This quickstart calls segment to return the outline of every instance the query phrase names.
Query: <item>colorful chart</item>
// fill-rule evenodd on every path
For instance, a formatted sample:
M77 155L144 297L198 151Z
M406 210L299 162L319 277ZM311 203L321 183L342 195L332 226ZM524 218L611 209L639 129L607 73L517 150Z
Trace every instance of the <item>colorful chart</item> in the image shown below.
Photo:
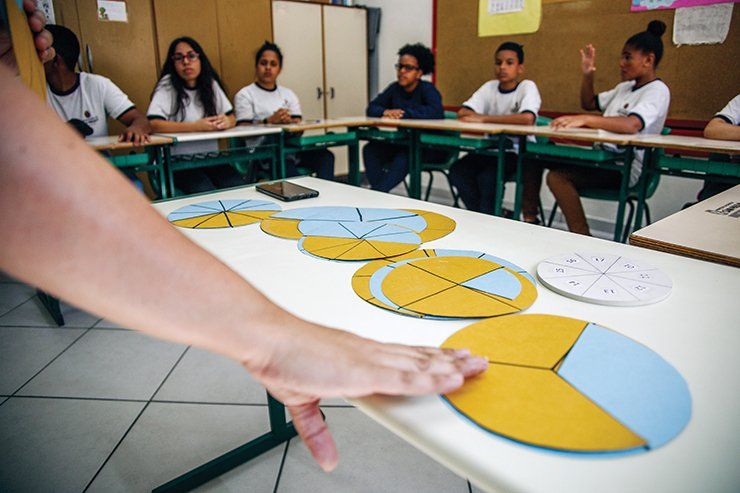
M356 272L352 279L353 290L364 300L378 307L398 313L416 317L427 317L427 315L399 307L387 298L381 288L381 284L385 277L392 269L392 265L411 260L434 257L446 257L453 256L477 258L488 260L508 268L520 274L534 285L534 278L522 268L505 260L482 252L461 250L431 249L425 249L411 252L401 256L376 260L365 265Z
M668 297L672 289L672 281L665 273L646 263L615 255L584 253L573 253L556 256L541 262L537 268L538 277L548 288L560 294L580 301L613 306L639 306L658 302Z
M661 447L679 434L690 420L692 403L688 386L676 369L647 347L599 325L575 319L550 315L515 315L486 320L468 326L453 335L441 345L446 348L467 348L489 360L489 369L481 375L468 380L462 388L444 396L454 409L483 429L522 443L567 452L590 453L635 453Z
M414 312L422 316L449 318L476 318L496 316L512 313L525 309L533 303L537 296L536 288L532 282L518 272L493 261L475 257L451 255L402 260L381 268L370 279L371 292L378 301L401 313Z
M247 225L259 222L280 209L278 205L270 201L246 199L248 200L220 200L203 202L184 206L170 213L166 218L174 225L185 228L198 229L208 229L229 228Z

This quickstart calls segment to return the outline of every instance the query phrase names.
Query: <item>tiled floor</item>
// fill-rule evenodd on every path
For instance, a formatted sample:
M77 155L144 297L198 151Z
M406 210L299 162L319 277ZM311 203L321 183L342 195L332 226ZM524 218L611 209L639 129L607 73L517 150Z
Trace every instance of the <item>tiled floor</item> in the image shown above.
M268 427L265 391L236 363L203 351L160 341L113 325L68 306L63 307L67 325L57 328L41 306L32 289L0 274L0 492L82 492L147 491L263 433ZM324 410L340 449L340 466L330 475L320 471L299 439L287 443L199 488L211 492L471 492L470 485L339 399L326 402Z

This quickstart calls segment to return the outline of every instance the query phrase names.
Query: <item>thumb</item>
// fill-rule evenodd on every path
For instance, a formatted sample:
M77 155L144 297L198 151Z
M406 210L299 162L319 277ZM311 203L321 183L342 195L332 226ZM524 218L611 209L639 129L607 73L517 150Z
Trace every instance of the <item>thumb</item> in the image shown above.
M336 466L338 462L338 455L335 443L331 434L321 414L319 407L319 401L317 400L308 403L294 406L286 406L293 418L293 423L301 438L308 448L312 456L324 471L328 472L333 470Z

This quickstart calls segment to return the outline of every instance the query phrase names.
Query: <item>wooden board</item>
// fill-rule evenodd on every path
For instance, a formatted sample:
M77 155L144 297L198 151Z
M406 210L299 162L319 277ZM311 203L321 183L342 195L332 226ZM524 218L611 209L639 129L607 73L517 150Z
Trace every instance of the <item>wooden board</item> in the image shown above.
M171 144L174 139L155 135L151 135L148 143L136 147L132 142L119 142L119 136L105 136L86 139L86 142L97 151L126 150L137 149L141 149L145 147Z
M728 39L721 45L674 47L671 41L674 10L630 13L628 1L600 0L585 0L569 2L544 2L541 29L535 34L500 37L477 37L477 1L437 0L437 23L436 46L437 60L436 81L445 105L460 105L482 84L493 77L493 58L495 50L503 41L512 40L523 44L525 51L526 76L537 83L543 98L543 109L567 112L580 112L579 89L581 76L579 49L588 43L594 43L597 51L596 91L608 90L620 81L618 64L622 46L628 37L645 29L650 20L659 18L669 26L663 37L666 49L658 74L671 87L672 97L669 118L678 118L707 120L735 96L740 85L740 71L728 68L729 61L740 59L740 9L735 8Z
M630 237L629 244L707 261L740 267L740 218L717 213L717 211L731 203L740 203L740 185L733 188L668 217L633 233Z

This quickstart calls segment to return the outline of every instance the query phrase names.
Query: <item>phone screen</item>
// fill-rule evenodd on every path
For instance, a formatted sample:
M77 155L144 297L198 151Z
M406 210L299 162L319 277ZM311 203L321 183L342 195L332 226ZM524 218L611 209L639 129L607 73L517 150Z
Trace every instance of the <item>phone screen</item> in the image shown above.
M277 182L256 185L258 190L267 194L287 201L313 197L318 196L318 191L287 181L279 181Z

